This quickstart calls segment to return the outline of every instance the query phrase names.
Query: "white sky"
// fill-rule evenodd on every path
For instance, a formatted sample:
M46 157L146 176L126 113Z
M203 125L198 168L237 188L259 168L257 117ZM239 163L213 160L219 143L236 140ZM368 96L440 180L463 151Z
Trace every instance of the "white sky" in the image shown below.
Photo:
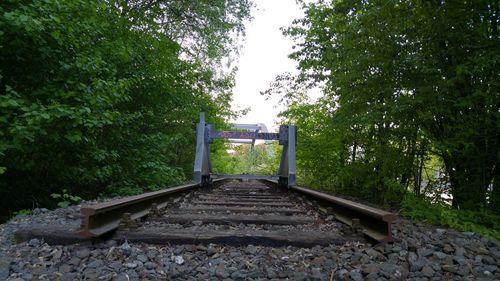
M282 34L280 28L289 26L295 18L301 18L303 14L295 0L255 0L256 6L253 12L254 19L247 25L245 41L239 59L233 98L233 109L251 108L250 113L233 121L237 123L265 123L270 131L276 131L277 115L280 111L277 97L266 100L259 92L266 90L277 75L288 71L292 72L296 67L297 63L287 57L292 51L293 42Z

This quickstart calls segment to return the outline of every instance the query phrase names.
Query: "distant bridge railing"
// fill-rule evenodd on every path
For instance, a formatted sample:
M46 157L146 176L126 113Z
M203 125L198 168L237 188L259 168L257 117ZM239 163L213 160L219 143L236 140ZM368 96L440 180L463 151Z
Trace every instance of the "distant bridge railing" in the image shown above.
M283 145L283 151L281 157L280 165L278 173L278 181L280 185L289 186L295 185L296 179L296 139L297 129L295 125L281 125L278 133L260 132L257 130L253 132L217 131L215 129L213 124L207 124L205 121L205 114L203 111L200 115L200 121L197 125L197 140L195 161L194 168L194 181L201 185L210 185L212 178L212 167L209 146L216 139L225 139L252 140L252 145L254 145L256 140L264 140L268 141L273 140L279 141L279 145Z

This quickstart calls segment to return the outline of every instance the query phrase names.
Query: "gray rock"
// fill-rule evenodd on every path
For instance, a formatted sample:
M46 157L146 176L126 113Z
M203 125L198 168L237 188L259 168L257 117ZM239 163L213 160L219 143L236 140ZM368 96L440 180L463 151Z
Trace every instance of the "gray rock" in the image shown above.
M192 221L192 224L196 226L200 226L203 225L203 221L199 220L196 220Z
M447 254L437 251L439 252L434 252L434 256L439 259L443 259L447 257Z
M67 273L72 271L72 269L73 269L71 265L67 264L62 264L59 268L59 272L63 273Z
M40 240L35 238L30 240L29 240L27 244L31 247L39 247L41 244Z
M441 267L443 271L450 272L450 273L459 274L460 272L457 266L451 265L444 265Z
M498 267L495 265L487 265L483 267L483 271L487 271L493 273L497 272L498 271Z
M108 247L109 248L117 246L117 242L114 240L107 240L105 243L105 247Z
M398 265L389 263L390 262L386 262L380 267L382 275L386 277L387 278L395 277L399 277L401 276L396 276L401 274L400 268Z
M376 263L372 263L370 264L366 264L362 265L362 272L366 275L368 275L374 273L376 274L377 273L380 271L380 265Z
M247 278L247 274L245 274L245 273L238 270L234 271L231 275L231 278L236 279L245 279Z
M77 251L76 250L75 256L81 259L87 258L90 254L90 251L88 249L84 248L82 249L81 249Z
M466 253L465 249L461 247L459 247L455 249L455 255L458 256L464 256Z
M424 277L430 278L434 276L435 272L432 268L428 266L424 266L421 272L423 276L426 276Z
M420 271L425 266L426 262L426 260L422 258L418 258L418 259L413 261L411 260L408 261L410 266L410 271L413 272Z
M73 265L77 266L81 263L81 259L75 256L74 256L67 262L69 265Z
M124 273L120 273L122 274L119 274L113 278L113 281L129 281L130 279L128 275L129 274Z
M389 254L387 262L394 264L397 264L399 261L400 257L398 253L393 253Z
M87 268L83 271L83 275L85 279L90 280L96 280L97 278L97 273L95 269L93 268Z
M180 276L181 274L181 273L177 268L175 265L171 268L170 275L171 273L171 277L175 277L173 278Z
M226 268L223 264L220 264L216 267L215 271L215 275L220 278L226 278L230 276L230 275L226 269Z
M10 273L10 259L5 256L1 255L0 256L0 280L6 280L8 277Z
M142 255L139 255L137 256L137 260L141 261L142 263L146 263L148 261L148 257L144 255L140 254Z
M482 260L483 262L484 263L488 265L494 265L496 264L495 260L490 256L487 255L483 256Z
M130 245L129 245L127 241L125 241L120 247L121 252L125 255L127 256L131 255L132 251L132 249Z
M438 272L441 271L441 265L439 263L435 262L431 264L430 265L434 271Z
M149 270L155 269L157 266L157 264L152 262L146 262L145 264L144 262L144 267Z
M453 259L453 261L460 265L466 265L467 263L467 259L462 256L454 256Z
M441 236L446 233L446 230L444 229L439 229L439 228L435 230L438 235Z
M313 280L323 280L324 278L324 274L322 273L320 268L313 268L311 272Z
M443 248L443 252L445 252L447 254L451 254L455 252L455 251L454 247L448 244L445 244Z
M104 264L105 263L101 260L95 260L87 264L87 268L99 268L103 266Z
M43 214L48 212L49 210L45 208L35 208L33 211L33 215L38 215Z
M426 257L431 256L434 252L433 250L426 248L418 248L417 251L417 255L421 257Z
M119 271L122 267L122 263L118 261L114 261L109 264L109 267L115 271L115 272L119 272Z
M146 254L148 258L152 261L159 255L159 252L158 251L154 249L149 249L151 250L148 250L147 254Z
M302 271L297 271L299 272L294 272L293 275L293 280L301 281L304 280L308 280L310 277L307 273Z
M276 272L272 269L268 267L266 267L266 273L268 278L272 279L277 277L277 276Z
M206 249L206 252L207 256L211 256L215 254L216 252L217 254L217 250L211 245Z
M367 248L369 249L365 249L364 252L369 256L373 258L378 261L382 261L386 259L384 255L383 257L383 254L376 250L371 248Z
M180 265L184 264L185 261L183 257L179 255L180 256L174 256L173 260L176 264Z
M349 273L349 277L354 281L362 281L364 280L362 274L358 271L357 271L354 270Z
M409 252L407 256L407 261L416 261L418 257L414 252Z
M133 262L129 263L125 263L124 266L128 268L133 269L137 267L137 264Z
M346 280L346 274L347 276L349 272L346 269L342 269L340 270L336 272L338 273L334 274L334 280L338 281L342 281Z
M135 263L137 267L136 266L136 270L142 270L144 266L144 264L142 262L138 260L134 260L133 264L134 263Z
M248 245L245 249L245 253L254 255L257 251L257 248L256 247L252 245Z

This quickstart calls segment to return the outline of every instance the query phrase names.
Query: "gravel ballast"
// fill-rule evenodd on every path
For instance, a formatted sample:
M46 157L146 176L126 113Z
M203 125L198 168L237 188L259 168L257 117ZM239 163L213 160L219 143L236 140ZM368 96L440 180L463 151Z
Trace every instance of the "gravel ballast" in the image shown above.
M206 280L478 280L500 280L500 243L476 234L435 227L401 219L393 225L393 234L397 243L374 245L362 242L349 242L343 245L318 246L309 248L292 247L274 247L247 245L238 247L211 244L207 245L152 245L141 243L118 243L112 240L72 245L49 245L38 239L34 239L18 244L12 243L16 229L32 225L57 225L76 230L80 225L79 205L52 211L37 209L35 215L19 216L0 226L0 280Z

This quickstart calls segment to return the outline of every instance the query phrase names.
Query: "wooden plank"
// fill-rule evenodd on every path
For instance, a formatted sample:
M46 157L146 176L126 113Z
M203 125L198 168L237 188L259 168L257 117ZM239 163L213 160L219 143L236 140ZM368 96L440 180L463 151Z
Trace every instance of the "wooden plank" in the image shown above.
M265 195L241 195L221 194L207 194L205 195L200 195L199 198L205 199L209 199L228 198L234 198L253 199L270 199L277 200L287 198L283 196Z
M278 199L262 198L251 198L231 197L222 196L216 197L203 197L201 196L196 199L203 201L213 201L215 200L219 201L236 202L290 202L289 200L282 198Z
M224 212L228 211L233 212L243 212L264 213L282 213L287 214L302 213L306 213L306 211L301 209L291 208L262 208L242 207L238 207L216 206L193 206L191 207L183 207L173 211L176 212L187 212L185 211L191 212L196 211L219 212Z
M285 203L275 202L277 203L269 202L238 202L218 201L197 201L199 200L190 202L191 204L202 205L215 205L236 206L259 206L280 207L294 207L295 205L296 204L289 203Z
M214 243L238 246L251 244L255 245L276 246L286 246L290 245L302 247L311 247L316 245L343 244L349 241L364 241L363 237L343 237L330 232L314 231L300 231L296 230L282 231L250 230L227 230L221 231L201 229L193 230L166 228L148 228L147 230L135 231L118 231L113 238L120 241L139 242L154 244L205 244Z
M19 229L14 233L14 239L16 243L26 242L32 239L38 239L42 240L50 245L64 245L89 242L94 240L83 237L73 230L71 230L61 226L55 227L52 225L48 225L44 226L36 226L27 228L27 227Z
M154 221L162 221L168 223L176 223L183 224L190 223L194 221L201 221L204 223L229 224L259 224L282 225L295 225L312 223L316 220L309 217L297 216L269 215L263 216L261 215L253 216L237 214L221 214L216 216L209 214L170 214L161 218L151 219Z

